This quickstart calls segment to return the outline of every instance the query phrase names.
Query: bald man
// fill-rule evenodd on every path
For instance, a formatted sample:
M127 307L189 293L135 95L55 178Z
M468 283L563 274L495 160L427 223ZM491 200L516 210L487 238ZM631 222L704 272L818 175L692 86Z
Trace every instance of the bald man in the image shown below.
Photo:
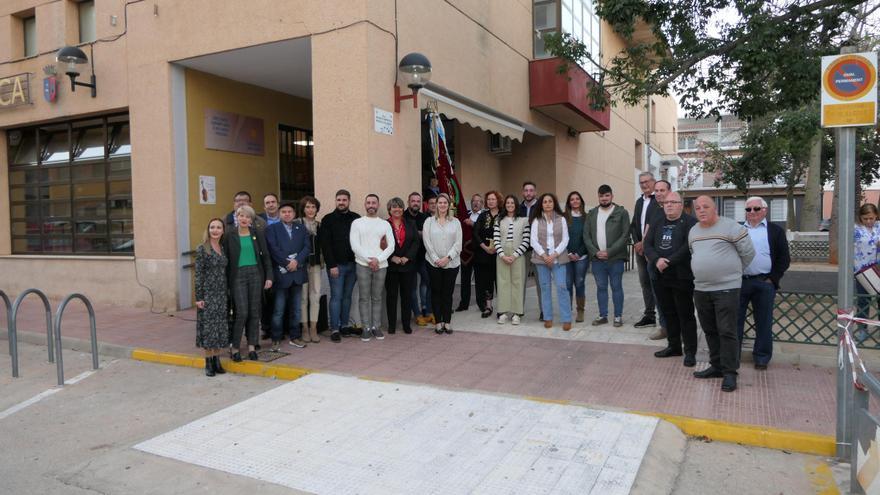
M719 217L714 200L707 196L700 196L695 200L694 209L699 223L691 228L688 236L695 287L694 300L700 324L705 334L710 353L710 366L704 370L693 373L696 378L723 378L721 389L725 392L733 392L737 387L737 371L739 367L739 341L737 335L737 319L743 272L755 256L755 250L746 228L729 218Z
M668 345L665 349L655 352L655 357L664 358L684 355L683 363L684 367L692 367L696 365L697 331L693 300L694 288L694 276L690 266L691 258L688 242L688 234L697 221L693 216L683 215L683 203L679 193L669 191L663 202L664 216L653 218L644 240L644 252L648 262L655 272L654 287L659 310L665 315Z

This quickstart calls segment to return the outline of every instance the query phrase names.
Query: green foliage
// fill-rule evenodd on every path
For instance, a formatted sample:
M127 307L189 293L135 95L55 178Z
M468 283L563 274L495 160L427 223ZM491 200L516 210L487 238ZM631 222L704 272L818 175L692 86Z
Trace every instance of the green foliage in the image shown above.
M558 73L571 79L568 75L570 70L589 61L599 65L596 61L598 54L594 57L588 50L585 44L568 33L550 33L543 36L544 46L548 53L555 57L560 57L561 61L557 69ZM604 89L601 75L600 80L587 84L589 105L595 110L602 110L615 103Z

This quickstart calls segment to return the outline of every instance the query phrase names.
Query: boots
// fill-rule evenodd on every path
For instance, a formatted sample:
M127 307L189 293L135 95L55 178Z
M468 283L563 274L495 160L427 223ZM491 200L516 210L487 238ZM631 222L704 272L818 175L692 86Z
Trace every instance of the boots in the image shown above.
M222 367L219 356L217 355L216 355L212 357L213 365L214 370L216 374L225 374L226 370Z
M320 343L320 338L318 334L317 328L317 324L314 322L308 322L308 334L310 342L315 343Z
M214 377L215 373L213 363L213 358L211 357L206 357L205 360L205 372L206 376L210 377Z
M584 320L585 297L576 297L577 309L576 317L575 322L583 322Z

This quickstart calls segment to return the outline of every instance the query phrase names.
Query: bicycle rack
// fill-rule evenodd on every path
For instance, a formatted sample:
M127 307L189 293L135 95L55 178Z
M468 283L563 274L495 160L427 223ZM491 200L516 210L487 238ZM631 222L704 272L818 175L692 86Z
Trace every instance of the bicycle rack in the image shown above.
M47 297L42 291L34 288L30 288L21 293L16 299L12 306L11 321L12 319L10 345L12 352L12 357L13 377L18 377L17 332L16 326L18 310L23 299L28 295L33 293L40 297L43 303L46 312L47 334L48 360L50 363L54 363L54 350L52 334L52 321L51 306Z
M63 387L64 383L64 378L63 361L61 339L61 326L63 314L66 307L69 302L75 299L81 300L88 310L90 323L90 343L92 358L92 365L94 370L99 369L97 340L96 331L96 322L94 310L88 298L81 294L77 293L69 294L61 303L56 313L54 330L56 362L58 385Z
M0 297L3 301L5 306L7 318L7 323L8 339L9 351L10 357L12 354L12 327L11 308L11 304L10 300L4 291L0 290Z

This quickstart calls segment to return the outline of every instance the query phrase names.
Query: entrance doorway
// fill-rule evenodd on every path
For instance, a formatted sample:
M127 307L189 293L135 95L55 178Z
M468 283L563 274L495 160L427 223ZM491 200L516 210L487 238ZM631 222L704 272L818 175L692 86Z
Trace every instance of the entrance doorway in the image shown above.
M285 125L279 124L278 128L279 156L279 186L281 202L298 201L305 196L314 196L315 191L314 180L314 145L312 131Z

